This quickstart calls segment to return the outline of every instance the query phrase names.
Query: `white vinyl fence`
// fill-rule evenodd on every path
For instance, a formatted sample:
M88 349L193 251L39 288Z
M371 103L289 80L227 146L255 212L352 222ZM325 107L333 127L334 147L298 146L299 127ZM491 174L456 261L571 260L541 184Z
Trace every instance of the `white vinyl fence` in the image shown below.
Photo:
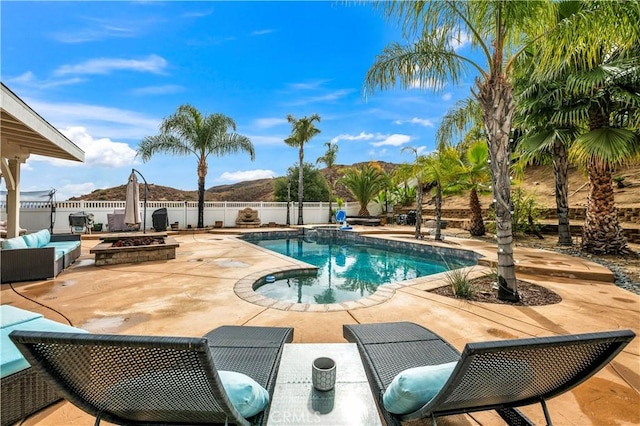
M81 212L94 215L94 223L103 223L103 230L107 230L107 214L113 213L115 209L125 209L125 201L63 201L54 203L55 207L52 212L51 204L44 202L21 202L20 213L20 226L31 232L49 228L52 217L54 222L53 233L70 233L69 214ZM287 221L287 202L205 202L204 213L204 225L213 227L216 221L221 221L223 227L235 227L239 211L248 207L258 211L258 216L263 226L272 223L283 226ZM180 229L197 226L198 210L196 201L148 201L146 207L146 230L152 229L152 214L157 209L166 208L170 224L178 222ZM303 219L305 224L325 224L329 222L329 202L308 202L303 204ZM297 225L298 213L297 203L290 202L290 225ZM343 208L350 217L358 214L359 203L346 203ZM378 215L382 212L378 204L372 203L367 207L372 215ZM0 203L0 220L6 220L6 201ZM140 202L140 212L144 215L144 202ZM337 205L333 203L332 207L336 209Z

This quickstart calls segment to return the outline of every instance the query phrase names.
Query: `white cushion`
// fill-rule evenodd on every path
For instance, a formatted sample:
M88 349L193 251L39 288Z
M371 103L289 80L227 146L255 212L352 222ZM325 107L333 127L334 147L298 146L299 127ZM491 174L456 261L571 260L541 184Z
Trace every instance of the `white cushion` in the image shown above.
M395 414L407 414L417 410L429 402L442 388L450 376L455 367L457 362L450 363L418 367L405 370L398 374L393 380L391 384L386 390L383 396L383 404L386 410Z

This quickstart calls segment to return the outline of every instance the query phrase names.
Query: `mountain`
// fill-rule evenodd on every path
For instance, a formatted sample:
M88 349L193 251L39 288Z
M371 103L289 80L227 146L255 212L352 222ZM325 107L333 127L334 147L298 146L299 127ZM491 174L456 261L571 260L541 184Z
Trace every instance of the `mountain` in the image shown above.
M273 179L260 179L225 185L214 186L205 191L205 201L273 201ZM535 166L526 168L524 181L520 185L527 191L534 194L538 203L542 206L551 208L555 207L555 187L553 170L551 166ZM614 176L624 177L623 187L619 188L614 184L615 199L617 207L640 207L640 164L617 171ZM585 207L588 191L587 177L583 172L573 166L569 172L569 203L571 207ZM197 191L184 191L164 186L148 184L148 200L153 201L197 201ZM97 200L120 201L125 199L125 184L117 187L96 190L89 194L73 198L69 200ZM468 208L468 195L446 197L443 208ZM354 201L353 197L343 186L337 185L336 195L348 201ZM336 165L333 171L334 177L342 176L346 167L358 166L363 163L350 165ZM394 170L398 164L378 162L388 172ZM481 201L483 206L490 204L492 198L491 194L481 195ZM329 176L329 169L320 169L325 177ZM141 196L145 188L141 185Z

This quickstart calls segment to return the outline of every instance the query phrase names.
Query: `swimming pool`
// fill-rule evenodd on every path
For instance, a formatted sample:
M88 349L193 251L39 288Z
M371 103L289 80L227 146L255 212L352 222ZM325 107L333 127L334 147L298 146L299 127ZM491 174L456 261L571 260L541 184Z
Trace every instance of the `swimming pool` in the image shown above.
M274 282L262 281L260 286L254 289L257 294L274 299L294 303L327 304L357 300L372 295L380 285L412 279L476 264L475 259L451 256L446 256L446 261L439 254L418 253L391 247L383 247L366 244L365 240L356 241L341 239L334 236L311 238L307 235L268 239L258 239L246 238L249 242L273 251L299 260L317 267L317 273L303 273L297 272L278 277Z

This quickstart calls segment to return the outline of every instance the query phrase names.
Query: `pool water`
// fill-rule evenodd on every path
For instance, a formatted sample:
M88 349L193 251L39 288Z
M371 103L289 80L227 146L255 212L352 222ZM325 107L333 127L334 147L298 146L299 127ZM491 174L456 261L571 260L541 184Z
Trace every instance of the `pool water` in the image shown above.
M408 280L474 264L472 260L448 258L446 262L442 259L371 247L361 244L343 241L329 240L308 241L302 238L280 239L252 241L252 243L281 254L291 257L318 267L317 274L300 274L278 279L274 282L261 285L255 291L265 297L295 303L326 304L357 300L373 294L379 285Z

